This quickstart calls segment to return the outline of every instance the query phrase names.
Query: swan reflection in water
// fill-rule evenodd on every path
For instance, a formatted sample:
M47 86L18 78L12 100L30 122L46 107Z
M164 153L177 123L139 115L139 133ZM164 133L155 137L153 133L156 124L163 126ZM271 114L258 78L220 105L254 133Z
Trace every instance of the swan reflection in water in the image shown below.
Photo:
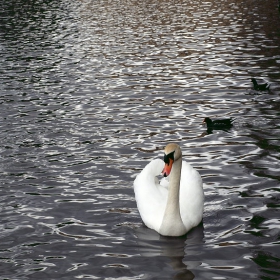
M166 257L171 260L166 262L169 263L171 268L174 270L175 274L173 279L185 279L190 280L195 278L195 276L191 270L201 265L202 261L197 261L197 254L201 251L198 247L203 246L204 232L203 224L201 223L196 227L191 230L188 234L180 237L168 237L159 235L158 233L144 226L135 229L134 233L137 237L136 241L138 245L140 255L144 257L152 257L159 256ZM190 256L191 260L190 261L186 261Z

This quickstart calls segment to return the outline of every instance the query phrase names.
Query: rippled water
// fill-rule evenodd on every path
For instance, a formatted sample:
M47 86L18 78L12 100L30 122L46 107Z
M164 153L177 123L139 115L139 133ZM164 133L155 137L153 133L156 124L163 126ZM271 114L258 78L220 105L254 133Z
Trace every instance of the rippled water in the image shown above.
M0 207L0 279L246 279L280 279L280 274L279 161L280 157L280 31L280 18L276 1L195 1L187 0L93 1L43 1L3 0L0 5L0 104L1 149L0 154L1 186ZM135 176L151 159L162 156L162 149L170 140L180 143L185 159L198 169L203 178L206 202L203 223L183 238L165 238L144 227L137 210L132 186ZM208 131L201 123L205 116L214 117L235 117L235 126L229 131L218 130ZM271 83L270 92L257 92L252 89L250 77Z

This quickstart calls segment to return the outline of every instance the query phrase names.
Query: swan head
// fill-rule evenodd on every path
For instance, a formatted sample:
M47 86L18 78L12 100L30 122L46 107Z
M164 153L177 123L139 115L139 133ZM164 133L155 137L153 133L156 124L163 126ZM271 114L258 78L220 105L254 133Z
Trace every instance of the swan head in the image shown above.
M173 163L177 160L182 157L182 153L179 145L174 143L170 143L165 147L164 154L164 160L165 164L164 168L162 172L163 176L166 177L170 174L172 167Z

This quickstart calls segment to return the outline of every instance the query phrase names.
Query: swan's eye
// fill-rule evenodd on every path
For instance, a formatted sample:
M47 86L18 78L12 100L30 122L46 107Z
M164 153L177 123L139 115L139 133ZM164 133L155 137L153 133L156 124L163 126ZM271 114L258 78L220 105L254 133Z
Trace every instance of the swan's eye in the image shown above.
M166 155L165 153L164 158L165 159L163 159L166 164L169 165L170 161L170 158L173 162L174 160L174 155L175 151L174 151Z

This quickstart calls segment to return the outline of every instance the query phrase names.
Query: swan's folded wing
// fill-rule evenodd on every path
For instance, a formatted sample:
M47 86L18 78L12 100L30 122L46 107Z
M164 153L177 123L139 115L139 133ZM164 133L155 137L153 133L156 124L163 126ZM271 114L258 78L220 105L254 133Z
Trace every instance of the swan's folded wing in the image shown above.
M198 225L202 219L203 214L204 202L204 196L202 179L199 173L189 164L183 161L182 164L181 180L180 189L180 211L182 220L186 228L191 228Z
M167 191L165 195L162 191L163 188L158 184L158 179L155 177L160 174L162 170L164 165L163 161L159 159L155 159L150 162L142 171L140 174L138 174L134 182L134 187L135 197L138 209L141 217L143 221L148 227L153 229L158 230L161 224L163 217L167 196Z

